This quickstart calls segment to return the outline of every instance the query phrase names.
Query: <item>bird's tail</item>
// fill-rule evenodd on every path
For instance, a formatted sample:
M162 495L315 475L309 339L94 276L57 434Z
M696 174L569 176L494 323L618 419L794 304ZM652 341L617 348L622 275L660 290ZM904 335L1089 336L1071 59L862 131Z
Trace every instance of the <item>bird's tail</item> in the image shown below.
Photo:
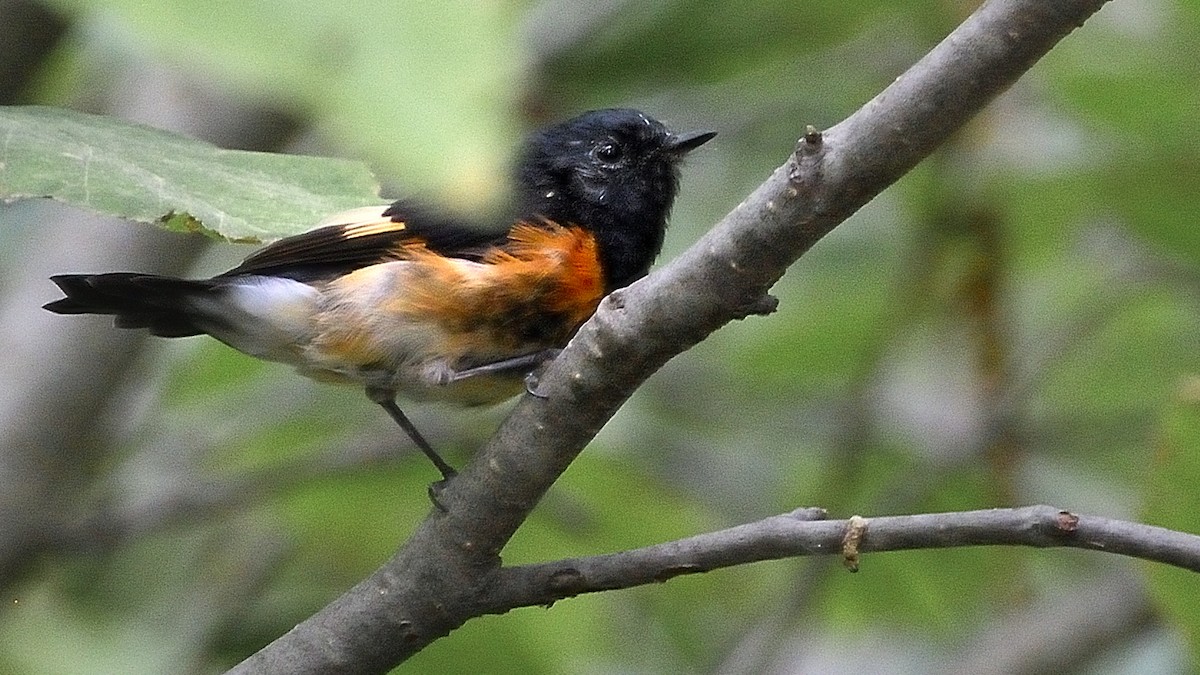
M51 280L63 291L66 297L44 305L44 309L60 314L98 314L115 316L115 326L123 328L148 328L152 334L165 337L185 337L206 332L193 323L194 316L189 310L193 299L214 293L216 285L210 281L195 281L155 275L132 273L107 273L103 274L71 274L52 276Z

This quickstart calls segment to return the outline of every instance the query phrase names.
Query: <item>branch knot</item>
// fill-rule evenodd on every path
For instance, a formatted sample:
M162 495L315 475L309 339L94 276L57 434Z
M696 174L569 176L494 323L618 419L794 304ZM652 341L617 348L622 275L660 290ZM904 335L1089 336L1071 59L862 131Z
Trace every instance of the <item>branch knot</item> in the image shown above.
M556 596L565 597L577 595L586 585L587 580L584 574L578 569L574 567L564 567L553 572L548 579L548 590Z
M848 520L847 528L842 540L842 552L844 566L851 572L859 571L860 555L860 545L866 533L868 525L868 519L855 515Z
M823 179L823 171L822 166L826 149L824 134L812 125L807 125L805 133L797 142L788 164L788 181L793 190L789 192L789 196L794 196L801 190L817 184Z

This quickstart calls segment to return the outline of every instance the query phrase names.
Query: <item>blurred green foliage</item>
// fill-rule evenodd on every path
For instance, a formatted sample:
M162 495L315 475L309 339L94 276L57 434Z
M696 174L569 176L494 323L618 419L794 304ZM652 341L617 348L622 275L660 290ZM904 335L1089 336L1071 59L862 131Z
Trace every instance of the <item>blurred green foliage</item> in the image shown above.
M1146 499L1143 512L1147 523L1189 532L1200 532L1200 492L1196 488L1196 478L1200 473L1200 454L1194 450L1200 445L1200 379L1193 377L1181 383L1173 398L1162 407L1161 419L1154 438L1155 453L1144 483ZM1200 603L1196 602L1197 593L1195 576L1182 570L1159 566L1145 565L1152 591L1166 613L1184 633L1194 660L1200 660Z
M814 504L839 517L1049 503L1074 510L1198 531L1195 383L1200 360L1200 175L1196 1L1112 3L1064 42L945 148L824 240L775 288L781 311L728 326L656 374L570 469L504 554L510 564L645 546ZM330 153L366 160L395 192L420 194L465 208L484 208L504 195L503 168L523 128L596 106L638 106L680 128L714 128L722 135L690 160L664 257L684 249L784 159L806 123L831 126L878 92L964 18L971 6L958 2L605 1L589 3L252 2L55 0L74 22L74 34L44 67L35 99L66 104L96 88L98 71L133 54L305 120ZM412 659L413 672L804 672L948 669L980 633L1123 570L1138 574L1153 596L1162 624L1132 626L1116 651L1149 643L1165 663L1183 663L1200 639L1200 578L1093 553L980 549L868 555L856 576L820 560L764 563L475 620ZM427 510L429 467L414 456L249 495L241 507L103 554L68 556L46 563L0 620L0 672L154 672L225 667L301 620L379 565ZM116 456L137 458L183 444L217 480L321 459L396 432L357 392L311 384L210 343L190 342L163 350L154 405ZM412 416L460 463L493 430L499 414L415 408ZM1138 672L1135 659L1064 665L1062 672Z
M516 138L515 100L521 89L522 46L513 43L521 8L498 2L379 2L375 0L324 3L284 0L200 2L181 0L158 2L122 1L97 3L57 0L54 4L87 25L77 36L82 48L145 54L182 66L235 92L303 115L350 156L365 158L406 188L477 206L497 198L501 188L493 178L503 171L504 151ZM94 62L91 54L77 54L76 67L86 69Z

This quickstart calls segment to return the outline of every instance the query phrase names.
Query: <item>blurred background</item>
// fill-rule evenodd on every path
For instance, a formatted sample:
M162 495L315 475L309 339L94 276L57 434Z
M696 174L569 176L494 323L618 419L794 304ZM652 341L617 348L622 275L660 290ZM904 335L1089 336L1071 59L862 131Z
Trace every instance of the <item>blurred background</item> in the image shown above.
M1071 510L1200 532L1200 323L1200 1L1124 0L1105 7L941 150L820 243L773 290L782 300L778 313L730 325L669 364L645 385L563 477L503 555L508 564L606 552L664 541L818 504L837 518L1047 503ZM211 276L254 249L112 220L48 203L0 205L0 673L216 673L304 619L383 562L427 512L432 469L361 392L311 383L282 366L258 363L208 339L150 340L98 318L54 317L39 307L57 296L50 273L131 270ZM950 0L741 0L446 1L0 0L0 104L51 104L127 118L229 147L361 158L379 173L386 197L414 196L478 214L505 197L507 164L527 130L595 107L637 106L679 130L716 129L721 135L690 158L663 258L681 252L784 160L807 123L824 129L853 112L953 29L977 4ZM1185 673L1200 667L1200 576L1093 552L991 548L867 555L855 576L830 559L769 562L474 620L411 660L411 672L568 673ZM406 406L418 426L458 465L487 438L506 412Z

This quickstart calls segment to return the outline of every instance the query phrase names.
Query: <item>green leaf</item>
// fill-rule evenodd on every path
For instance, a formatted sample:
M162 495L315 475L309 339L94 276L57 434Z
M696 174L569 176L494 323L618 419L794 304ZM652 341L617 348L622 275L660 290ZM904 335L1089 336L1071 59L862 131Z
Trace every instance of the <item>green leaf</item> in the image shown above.
M201 141L107 117L48 107L0 107L0 200L47 197L96 212L185 231L200 231L236 241L266 241L303 231L333 212L380 202L378 182L364 164L345 160L228 150Z

